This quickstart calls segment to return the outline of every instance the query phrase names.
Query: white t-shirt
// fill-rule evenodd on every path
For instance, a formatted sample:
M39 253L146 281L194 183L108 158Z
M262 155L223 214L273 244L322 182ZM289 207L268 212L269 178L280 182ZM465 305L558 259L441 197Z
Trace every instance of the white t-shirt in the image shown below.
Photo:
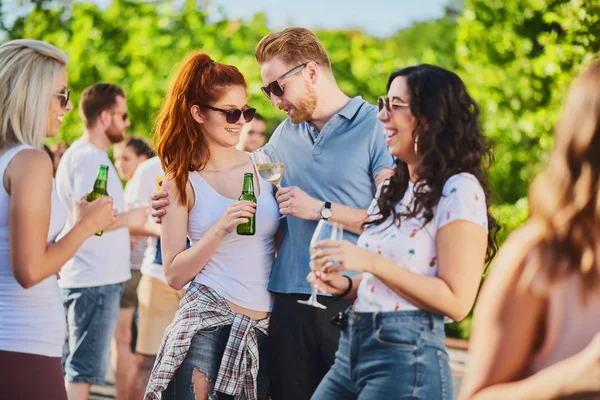
M462 173L450 177L444 185L441 198L434 210L433 219L422 228L423 220L415 218L402 220L400 226L386 222L376 226L370 226L359 237L358 246L380 254L402 267L421 275L438 276L438 268L436 245L436 234L444 225L457 220L468 221L488 229L486 199L482 187L472 174ZM359 312L381 312L405 310L418 310L418 308L400 296L371 273L363 273L363 278L358 290L358 296L353 309ZM410 183L402 200L396 207L397 212L412 203L414 184ZM375 215L379 212L375 199L369 209L369 215ZM391 222L391 217L387 220Z
M157 181L165 176L159 157L154 157L141 163L137 168L133 176L128 185L128 191L130 195L130 200L143 206L149 205L153 193L157 191ZM141 268L141 273L157 279L167 284L162 264L154 263L157 251L158 237L148 237ZM148 221L153 223L153 219L150 215Z
M140 270L142 264L147 243L146 237L135 236L131 238L135 241L133 246L131 247L130 268L133 270ZM126 207L128 211L129 211L148 205L138 202L134 197L134 193L132 193L131 181L126 184L124 191L124 195Z
M68 261L61 270L59 284L61 288L75 288L99 286L120 283L130 279L130 242L128 229L125 227L105 232L101 236L94 235L85 241L73 258ZM60 237L64 236L72 227L74 222L73 205L92 190L100 165L104 164L109 166L107 189L108 193L114 200L114 208L120 212L124 212L124 194L122 184L116 171L107 154L90 143L79 139L74 142L63 155L56 174L56 181L58 194L68 214L67 223Z

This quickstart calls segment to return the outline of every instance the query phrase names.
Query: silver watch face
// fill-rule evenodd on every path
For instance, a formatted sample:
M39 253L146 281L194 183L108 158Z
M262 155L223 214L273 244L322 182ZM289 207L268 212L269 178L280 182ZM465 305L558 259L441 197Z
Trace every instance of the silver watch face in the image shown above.
M323 208L321 211L321 216L323 219L327 219L331 217L331 209L329 208Z

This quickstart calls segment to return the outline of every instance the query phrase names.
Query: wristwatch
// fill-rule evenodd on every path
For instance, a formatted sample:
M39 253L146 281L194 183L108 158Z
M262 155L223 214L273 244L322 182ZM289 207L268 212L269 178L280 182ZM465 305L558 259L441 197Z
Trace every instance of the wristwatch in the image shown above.
M323 207L320 211L320 215L322 219L327 220L331 217L332 214L331 209L331 202L326 201Z

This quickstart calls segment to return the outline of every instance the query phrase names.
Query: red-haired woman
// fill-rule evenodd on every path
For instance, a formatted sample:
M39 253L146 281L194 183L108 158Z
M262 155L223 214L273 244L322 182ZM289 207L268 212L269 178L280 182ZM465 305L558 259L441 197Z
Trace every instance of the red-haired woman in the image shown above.
M206 53L196 51L186 59L177 74L157 119L155 134L157 153L163 164L166 176L163 186L173 201L167 207L167 214L162 218L161 233L163 264L168 283L178 291L191 281L176 316L166 332L151 377L145 399L155 399L164 391L162 398L183 400L214 398L217 393L252 399L265 397L268 385L264 351L272 300L267 288L275 251L274 236L278 226L279 211L272 185L260 178L250 155L236 149L242 126L254 118L255 110L247 104L246 81L237 68L212 61ZM245 173L253 173L257 203L236 200L241 192ZM236 233L236 227L256 215L256 235L242 237ZM186 250L186 237L190 238L192 246Z

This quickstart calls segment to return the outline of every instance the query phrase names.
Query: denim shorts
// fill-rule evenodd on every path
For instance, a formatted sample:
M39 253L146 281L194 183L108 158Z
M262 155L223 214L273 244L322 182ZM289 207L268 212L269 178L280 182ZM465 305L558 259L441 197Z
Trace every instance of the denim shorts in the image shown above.
M313 395L312 400L365 399L433 399L448 400L452 399L452 379L447 351L443 342L444 334L443 317L422 311L400 311L396 312L361 313L350 311L347 324L341 335L335 362Z
M193 338L187 354L168 386L163 393L162 399L169 400L195 400L195 392L192 378L194 370L197 369L206 375L206 379L214 384L216 380L222 357L224 353L231 329L231 324L197 332ZM260 399L265 397L268 390L269 382L268 373L267 336L256 330L259 349L259 371L256 384L258 397ZM208 395L209 400L234 399L231 396L214 391Z
M62 364L66 382L84 382L94 384L99 384L104 382L109 360L110 343L115 330L119 312L119 306L123 288L123 283L93 287L66 289L61 289L61 294L67 318L67 336L64 348Z

